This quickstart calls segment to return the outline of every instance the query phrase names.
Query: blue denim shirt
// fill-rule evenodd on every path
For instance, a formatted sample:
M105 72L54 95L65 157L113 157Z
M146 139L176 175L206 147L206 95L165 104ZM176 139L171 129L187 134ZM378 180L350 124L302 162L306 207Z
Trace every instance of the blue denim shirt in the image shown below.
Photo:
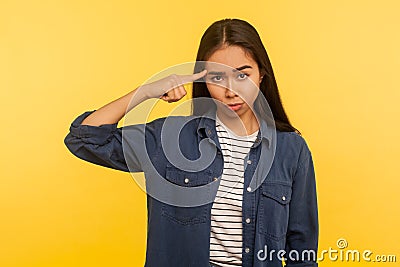
M243 219L242 267L282 266L282 258L285 258L286 266L316 266L318 239L318 218L316 188L314 168L311 153L304 139L296 133L276 131L276 148L270 168L261 180L260 186L254 190L246 190L250 185L250 179L256 171L256 166L266 166L267 158L263 157L260 149L267 149L272 136L266 131L260 131L256 140L245 160L244 186L242 207ZM215 146L217 153L209 168L196 172L191 172L178 168L169 162L161 145L161 130L166 118L157 119L149 123L117 127L117 123L98 126L81 125L82 120L94 111L87 111L77 117L70 126L70 131L65 138L64 143L75 156L92 163L127 172L145 172L146 187L151 186L152 172L143 156L140 145L134 142L144 136L146 152L154 169L168 182L185 187L193 187L210 184L222 175L223 167L223 158L215 128L215 122L208 118L195 118L190 120L182 130L179 140L179 148L183 155L189 159L195 159L201 156L199 146L200 142L207 138L212 141L206 144ZM193 207L182 207L163 202L148 194L147 198L148 224L146 257L145 267L209 267L211 213L212 202ZM128 146L124 146L123 130L129 130ZM188 117L177 117L172 120L178 121ZM126 147L130 150L128 154L122 152Z

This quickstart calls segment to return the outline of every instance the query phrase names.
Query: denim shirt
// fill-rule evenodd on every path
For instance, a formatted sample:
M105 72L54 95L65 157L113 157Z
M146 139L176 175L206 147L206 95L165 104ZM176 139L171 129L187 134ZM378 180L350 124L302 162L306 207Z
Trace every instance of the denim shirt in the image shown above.
M245 159L244 186L242 208L243 218L242 267L281 266L283 257L287 266L317 266L316 257L318 242L318 218L315 174L311 153L303 137L294 132L286 132L276 131L276 147L272 162L267 164L268 158L261 153L261 149L268 149L271 138L270 133L263 128ZM223 169L223 158L219 143L214 120L207 118L193 118L186 123L180 134L179 149L186 158L193 160L200 157L200 141L211 140L205 143L216 148L216 154L211 163L206 169L195 172L184 170L171 164L161 144L162 128L166 118L160 118L145 124L131 125L117 128L117 123L98 126L81 125L81 122L95 110L85 112L77 117L72 123L64 142L67 147L75 156L92 163L127 172L144 172L146 179L146 190L151 189L155 169L164 181L187 188L212 184L221 177ZM209 267L211 212L212 202L192 207L183 207L161 201L147 193L147 245L145 267ZM263 182L254 190L250 190L250 179L256 173L264 177L255 177ZM147 157L151 161L146 161L141 146L137 140L144 138ZM269 165L269 169L262 172L255 171L258 165L262 167ZM172 122L179 121L189 117L172 116ZM129 134L125 136L124 130L128 130ZM209 190L215 196L215 190ZM130 152L124 153L125 148Z

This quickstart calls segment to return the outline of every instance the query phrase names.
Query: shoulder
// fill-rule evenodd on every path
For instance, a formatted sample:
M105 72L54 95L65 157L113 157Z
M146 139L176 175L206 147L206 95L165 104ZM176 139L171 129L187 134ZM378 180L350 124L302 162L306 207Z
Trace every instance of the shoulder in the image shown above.
M291 159L298 164L302 165L307 159L311 158L311 152L307 142L305 138L301 135L295 132L283 132L277 130L277 139L276 154L282 153L286 157Z
M306 139L301 135L295 132L288 132L278 131L277 129L277 138L278 142L284 143L289 145L297 147L303 149L309 149Z

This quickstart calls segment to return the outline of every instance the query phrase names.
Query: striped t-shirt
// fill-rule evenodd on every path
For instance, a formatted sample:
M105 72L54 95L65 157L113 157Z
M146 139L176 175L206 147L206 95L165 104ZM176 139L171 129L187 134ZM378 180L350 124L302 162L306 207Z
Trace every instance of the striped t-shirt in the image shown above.
M238 136L222 123L217 115L216 120L216 128L224 160L224 167L216 197L211 210L210 254L210 263L216 266L242 266L242 199L244 183L244 160L255 140L259 131L247 136Z

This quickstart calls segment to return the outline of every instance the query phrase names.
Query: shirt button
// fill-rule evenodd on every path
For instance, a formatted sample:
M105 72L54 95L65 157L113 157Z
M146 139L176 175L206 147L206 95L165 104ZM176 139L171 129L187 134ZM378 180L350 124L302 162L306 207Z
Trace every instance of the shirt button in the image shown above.
M250 192L251 192L251 187L247 187L247 191Z
M184 181L185 183L189 183L189 178L185 178Z
M247 253L251 252L250 251L250 250L247 246L245 249L246 254Z
M253 162L251 160L247 160L247 164L251 164Z
M250 218L246 218L245 222L246 220L246 224L247 222L248 224L252 221L251 220Z
M219 179L216 177L214 177L213 180L216 181Z
M209 130L207 131L208 135L211 135L211 130Z
M285 201L286 199L286 197L284 196L282 196L282 200Z

